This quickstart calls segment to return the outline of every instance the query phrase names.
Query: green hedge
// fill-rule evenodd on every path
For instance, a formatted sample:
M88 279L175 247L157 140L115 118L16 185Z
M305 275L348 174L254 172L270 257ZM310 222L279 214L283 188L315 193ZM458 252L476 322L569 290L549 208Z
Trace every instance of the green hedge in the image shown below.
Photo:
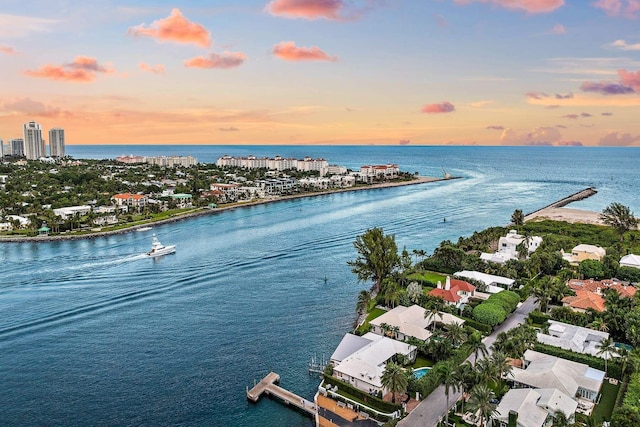
M538 310L536 310L529 313L529 317L534 324L542 325L546 323L550 318L551 317L544 313Z
M348 383L331 376L324 374L325 384L333 384L338 385L338 388L357 398L378 411L387 413L391 413L401 408L401 406L393 403L384 401L361 390L353 386Z
M435 390L440 384L440 380L438 372L438 365L445 364L451 362L456 366L460 365L471 355L472 351L471 346L464 344L458 348L450 358L436 363L423 377L418 380L418 389L423 399Z
M599 357L578 353L549 345L540 343L536 343L533 350L554 356L573 361L585 364L595 369L605 371L605 360ZM621 363L614 359L607 362L607 376L621 379L622 377Z
M479 331L485 335L490 335L492 332L492 328L491 326L466 317L458 316L461 318L465 321L465 325L473 328Z
M477 306L473 309L473 318L479 322L487 324L493 327L504 322L507 316L507 312L501 304L495 303L491 303L487 301Z
M640 411L640 373L635 373L630 376L630 380L623 400L622 406L633 407L636 411Z
M512 312L516 309L518 304L520 301L520 295L512 291L504 290L498 293L493 294L485 301L488 303L496 303L502 306L507 313L507 314Z

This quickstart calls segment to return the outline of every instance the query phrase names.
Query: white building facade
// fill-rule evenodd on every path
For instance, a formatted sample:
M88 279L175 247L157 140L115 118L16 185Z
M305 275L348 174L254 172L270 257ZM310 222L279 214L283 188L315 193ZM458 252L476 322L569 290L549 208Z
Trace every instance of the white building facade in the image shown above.
M49 149L51 157L65 157L65 134L64 129L60 128L53 128L49 130Z
M35 160L41 157L46 157L46 149L44 140L42 138L42 130L41 125L33 121L31 121L23 125L24 156L29 160Z

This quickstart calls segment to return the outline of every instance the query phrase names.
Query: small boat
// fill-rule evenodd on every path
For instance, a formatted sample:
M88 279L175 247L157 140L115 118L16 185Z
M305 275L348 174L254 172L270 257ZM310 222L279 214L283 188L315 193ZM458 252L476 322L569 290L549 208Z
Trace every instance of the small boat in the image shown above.
M150 251L146 253L147 256L152 257L156 257L173 253L177 250L175 245L168 246L164 246L158 239L155 234L153 234L152 241L152 246Z
M152 227L146 226L144 227L143 227L136 229L136 231L141 232L152 230Z

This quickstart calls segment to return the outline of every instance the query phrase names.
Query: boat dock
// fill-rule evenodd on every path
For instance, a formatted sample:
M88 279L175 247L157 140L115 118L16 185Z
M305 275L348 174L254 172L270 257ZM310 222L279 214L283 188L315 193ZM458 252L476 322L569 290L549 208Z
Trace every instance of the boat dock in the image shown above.
M314 402L305 399L277 385L280 380L280 376L276 372L271 372L258 383L254 387L250 389L247 386L247 399L253 402L257 402L263 394L277 397L286 404L294 406L305 413L314 417L315 417L317 412Z
M549 208L558 208L563 207L573 202L585 199L594 195L597 193L596 189L593 187L589 187L587 188L575 193L535 211L529 213L525 215L525 220L534 214Z

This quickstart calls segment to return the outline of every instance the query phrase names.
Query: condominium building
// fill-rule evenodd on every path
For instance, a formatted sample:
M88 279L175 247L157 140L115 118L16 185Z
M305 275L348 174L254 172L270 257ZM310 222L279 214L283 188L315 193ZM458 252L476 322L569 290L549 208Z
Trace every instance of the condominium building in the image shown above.
M220 167L239 167L249 169L264 168L281 171L291 169L301 171L318 171L321 177L327 174L329 165L325 159L314 159L310 157L306 157L302 159L286 158L279 156L272 158L250 156L246 157L234 157L226 155L217 159L216 165Z
M53 128L49 130L49 151L51 157L65 157L65 136L64 129L58 128Z
M23 125L24 156L29 160L35 160L41 157L46 157L46 149L44 140L42 138L42 132L41 125L31 120L29 123Z
M9 154L13 156L20 157L26 156L25 155L24 144L24 140L21 138L16 138L18 139L13 139L9 140L10 152L6 154Z

